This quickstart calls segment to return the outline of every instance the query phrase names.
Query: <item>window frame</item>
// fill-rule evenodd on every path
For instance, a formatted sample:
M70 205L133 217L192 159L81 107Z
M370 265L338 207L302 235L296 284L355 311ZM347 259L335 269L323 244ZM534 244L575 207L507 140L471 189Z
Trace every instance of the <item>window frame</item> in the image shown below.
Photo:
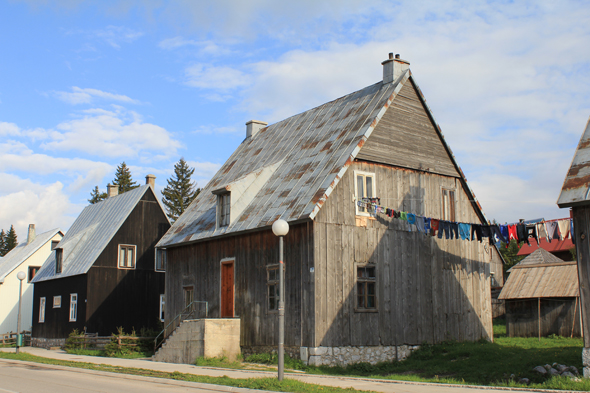
M376 198L376 172L369 172L365 171L355 170L354 173L354 195L356 201L361 201L364 197L371 198ZM361 207L360 208L356 202L355 205L355 214L359 216L366 216L370 217L372 214ZM358 179L359 175L363 177L363 195L359 197L358 183ZM371 191L372 196L368 197L366 192L367 188L367 177L372 178Z
M355 264L354 274L355 274L354 280L355 284L355 303L354 312L378 312L378 282L377 278L378 272L376 264L370 262L368 263L359 263ZM367 307L368 290L369 284L373 284L374 302L374 307ZM359 269L373 269L374 273L374 277L359 277L358 274ZM365 289L365 297L364 306L360 306L358 301L360 296L359 291L359 284L362 284Z
M194 300L194 286L192 285L186 285L184 286L183 287L183 297L184 303L185 303L183 308L185 308L189 306ZM190 298L192 299L189 301L187 301L187 294L191 293L189 294L191 294Z
M63 249L61 248L55 248L56 255L55 258L55 273L57 274L61 274L63 270Z
M267 292L266 300L267 302L267 308L266 306L267 313L278 313L278 305L280 298L279 288L280 276L280 264L272 264L266 266L267 278ZM274 301L275 307L271 309L271 298L270 293L271 287L273 287L274 293ZM276 274L275 278L271 280L271 271L275 271L276 269Z
M117 265L118 269L132 270L136 269L136 261L137 257L136 252L137 247L136 245L126 244L119 244L118 247ZM132 250L132 254L133 258L132 266L127 266L126 262L128 253L127 254L127 250ZM125 257L124 265L122 267L121 262L121 253L122 249L126 250L125 255L124 253Z
M29 266L28 269L27 279L27 283L30 283L34 278L41 267L39 266ZM31 276L31 271L35 271L34 272Z
M40 297L39 310L39 315L38 322L40 323L44 323L45 321L46 301L46 297Z
M457 214L456 205L457 207L456 198L456 189L447 187L441 187L441 216L443 220L452 222L456 222ZM448 202L448 208L447 205L447 200Z
M60 240L52 240L51 243L51 250L53 250L57 248L57 246L60 242Z
M160 294L159 311L159 320L162 322L166 321L165 320L165 294Z
M221 192L217 194L217 227L220 228L228 227L231 222L231 191L224 191L226 192Z
M57 296L53 296L53 308L61 308L61 303L62 305L61 298L62 298L61 295L55 295Z
M155 251L155 263L154 270L157 272L166 272L167 264L167 254L166 249L160 248L156 248Z
M77 321L78 301L78 294L76 293L70 293L70 303L69 318L69 322L75 322Z

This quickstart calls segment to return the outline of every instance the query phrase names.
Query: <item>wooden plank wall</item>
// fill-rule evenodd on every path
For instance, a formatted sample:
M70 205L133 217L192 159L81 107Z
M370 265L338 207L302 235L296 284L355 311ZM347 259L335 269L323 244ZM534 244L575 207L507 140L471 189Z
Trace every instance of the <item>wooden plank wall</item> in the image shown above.
M166 324L184 309L183 286L194 286L194 300L209 301L209 318L220 318L220 261L225 258L235 258L235 317L241 318L241 332L240 345L245 346L267 346L276 345L278 338L278 312L268 312L267 295L267 265L277 264L279 260L279 241L270 229L254 232L192 244L187 246L168 249L168 268L166 276L166 293L167 305ZM309 346L313 339L313 310L315 300L310 269L313 265L313 258L311 222L291 226L289 233L284 239L284 257L286 269L285 282L286 299L285 314L285 346Z
M576 253L578 261L578 266L579 284L582 309L582 319L584 343L585 348L590 348L590 310L589 306L590 296L590 206L585 206L573 207L574 232L576 249Z
M440 239L409 231L406 222L379 214L376 218L357 221L353 199L354 191L354 169L376 173L377 195L385 206L434 218L441 218L442 186L456 189L456 200L457 221L479 223L478 218L457 178L431 174L379 164L358 161L353 163L314 221L314 233L316 300L315 307L316 332L315 346L370 345L391 345L435 343L450 339L473 340L492 337L491 299L489 273L490 260L498 258L497 251L485 243ZM377 277L378 313L355 312L355 263L376 263Z
M566 337L580 337L581 332L580 305L575 298L541 298L541 336L547 336L553 334ZM506 329L508 337L538 337L539 333L539 324L538 299L527 299L523 300L506 300L505 304L506 308Z

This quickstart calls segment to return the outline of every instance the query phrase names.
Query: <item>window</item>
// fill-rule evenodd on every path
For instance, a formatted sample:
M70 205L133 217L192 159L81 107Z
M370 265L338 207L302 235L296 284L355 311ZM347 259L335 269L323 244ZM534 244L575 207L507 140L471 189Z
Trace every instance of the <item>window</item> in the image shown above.
M53 299L53 308L61 308L61 296L54 296Z
M69 321L74 323L77 319L77 307L78 299L77 294L70 294L70 310Z
M52 240L51 243L51 250L54 250L56 248L60 241L58 240Z
M218 195L218 227L224 227L229 225L230 220L231 197L229 191Z
M135 252L136 246L132 245L119 245L119 260L118 264L119 268L134 269L136 261L135 258Z
M46 299L45 297L41 297L40 299L39 318L39 323L44 323L45 319L45 309Z
M38 271L39 271L40 267L36 266L29 266L28 269L28 282L30 283L35 276Z
M56 255L56 274L62 273L63 263L63 249L59 248L57 248L55 249Z
M368 264L367 266L357 267L357 311L376 310L376 282L375 267Z
M442 188L442 214L443 220L451 221L455 221L455 191L453 190Z
M278 311L278 304L280 296L279 291L279 265L267 266L267 276L268 298L268 311Z
M165 296L166 295L162 294L160 296L160 305L159 318L161 322L164 322L165 320Z
M355 171L355 193L357 201L360 201L364 198L374 198L376 194L375 183L375 174L366 172ZM370 215L366 208L356 205L356 215Z
M188 286L183 288L184 289L184 293L185 307L189 306L193 301L194 299L194 287L192 286Z
M166 250L164 249L156 249L156 255L155 260L156 258L155 265L155 270L158 271L164 271L166 270L167 258Z

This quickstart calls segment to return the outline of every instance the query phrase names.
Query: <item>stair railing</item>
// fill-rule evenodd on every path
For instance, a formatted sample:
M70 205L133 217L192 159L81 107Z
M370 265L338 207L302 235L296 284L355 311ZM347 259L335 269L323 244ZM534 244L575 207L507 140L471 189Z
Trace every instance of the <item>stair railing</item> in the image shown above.
M205 318L209 317L208 316L208 301L193 301L184 308L175 318L170 321L162 331L158 334L154 340L154 353L170 335L180 324L184 320L191 319L194 315L197 310L195 307L196 304L203 303L205 304Z

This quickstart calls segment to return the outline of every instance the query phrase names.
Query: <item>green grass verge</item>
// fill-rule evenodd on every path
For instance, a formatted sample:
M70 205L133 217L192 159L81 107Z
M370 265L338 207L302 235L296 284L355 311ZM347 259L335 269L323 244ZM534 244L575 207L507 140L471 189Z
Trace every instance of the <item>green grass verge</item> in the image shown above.
M342 388L310 384L287 378L280 382L275 378L260 378L238 379L230 378L226 376L218 377L201 376L177 372L165 372L133 368L127 368L89 363L66 361L39 357L25 353L16 354L14 353L0 352L0 358L27 361L46 364L80 368L93 370L151 377L164 378L193 382L213 384L253 389L287 392L318 393L334 393L357 392L357 390L350 388L346 389Z
M65 351L69 354L83 355L90 356L107 357L124 358L128 359L147 358L151 357L154 354L151 351L145 352L117 353L109 355L106 351L102 350L79 349L75 348L67 348Z

